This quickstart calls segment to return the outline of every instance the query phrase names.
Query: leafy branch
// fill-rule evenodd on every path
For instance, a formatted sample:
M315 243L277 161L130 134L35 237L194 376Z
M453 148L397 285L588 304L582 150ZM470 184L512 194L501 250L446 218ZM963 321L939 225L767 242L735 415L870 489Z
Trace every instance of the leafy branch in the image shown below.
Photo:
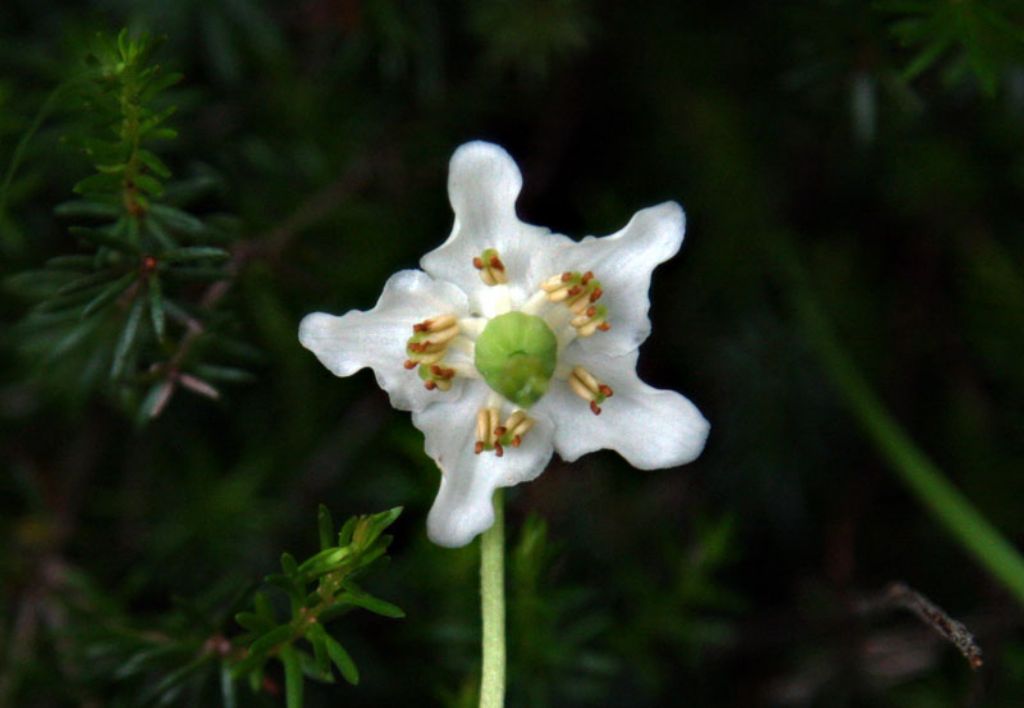
M236 381L248 378L243 370L203 363L195 353L194 341L199 332L207 333L209 313L200 313L188 296L195 282L224 282L230 275L224 264L230 254L223 246L232 236L232 224L222 219L205 221L181 208L181 204L211 187L209 176L171 182L171 170L155 151L157 145L177 137L176 131L166 123L176 108L165 101L163 93L182 79L180 74L166 71L151 58L158 43L146 35L132 38L125 29L115 38L97 34L90 44L84 77L74 85L84 126L68 138L92 162L95 172L73 186L79 198L57 206L56 215L75 222L68 230L88 252L54 257L39 270L20 273L7 281L9 286L37 302L22 324L23 349L49 375L72 351L88 351L87 364L71 373L86 391L98 386L105 377L143 420L159 415L178 385L214 399L220 394L210 381Z
M904 47L913 48L915 53L903 71L904 78L910 80L928 70L947 54L959 55L950 67L947 77L953 80L960 79L968 71L972 71L986 94L994 95L1001 72L1009 63L1024 59L1024 31L1021 27L1022 16L1019 4L1005 0L883 0L875 4L881 11L902 16L891 25L891 32Z
M404 618L404 612L396 606L369 594L356 583L357 579L386 561L385 553L393 537L382 533L401 515L400 507L376 514L350 518L336 535L329 512L321 505L318 520L321 551L300 563L288 552L281 556L282 573L267 576L267 582L285 593L289 601L290 617L283 621L279 620L266 593L256 593L251 609L236 615L237 622L249 631L238 640L244 647L241 658L231 669L231 675L236 678L247 676L252 690L259 690L263 683L265 665L272 658L278 659L284 667L285 691L289 708L302 706L304 676L330 683L335 681L332 664L346 681L354 685L360 680L358 670L346 648L324 628L327 623L356 608L361 608L389 618ZM303 640L312 650L312 654L298 644Z

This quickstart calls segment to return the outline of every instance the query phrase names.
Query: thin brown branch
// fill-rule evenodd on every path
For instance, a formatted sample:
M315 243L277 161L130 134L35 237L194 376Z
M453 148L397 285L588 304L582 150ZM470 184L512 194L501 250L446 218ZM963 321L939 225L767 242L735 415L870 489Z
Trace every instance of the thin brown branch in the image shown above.
M209 310L227 295L244 266L253 260L278 258L300 233L328 217L350 196L364 186L372 175L372 165L368 159L355 159L342 176L314 193L297 207L283 222L252 239L240 242L232 249L232 254L225 268L225 278L210 285L199 299L199 306ZM168 380L175 386L181 377L180 370L181 365L197 339L205 332L205 327L201 321L191 318L184 322L187 331L166 366ZM153 418L163 410L173 391L172 387L160 406L154 407ZM205 395L217 392L203 381L197 382L208 389ZM195 391L196 386L186 386Z
M957 648L975 671L983 665L982 652L973 635L964 624L954 619L923 595L904 583L896 582L889 585L879 598L865 602L862 609L866 614L897 608L911 611L926 625Z

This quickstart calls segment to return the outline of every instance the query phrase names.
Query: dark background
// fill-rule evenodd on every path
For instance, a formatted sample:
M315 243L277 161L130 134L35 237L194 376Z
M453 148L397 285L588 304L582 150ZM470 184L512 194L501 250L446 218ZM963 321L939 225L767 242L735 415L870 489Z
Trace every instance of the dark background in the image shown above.
M238 275L217 309L258 355L245 360L253 381L223 386L217 403L181 390L157 419L141 427L108 385L85 377L87 351L40 370L16 329L31 303L6 289L0 344L0 705L134 705L189 655L128 670L136 637L158 632L171 643L200 633L173 598L190 598L215 617L235 591L273 571L282 550L304 557L316 551L316 507L323 502L338 518L403 505L389 565L366 584L407 612L403 621L352 613L336 630L363 672L359 687L308 685L307 705L473 705L478 662L477 550L443 550L428 543L423 523L439 479L407 414L393 411L369 372L336 380L297 344L297 324L306 312L370 308L386 278L444 240L452 224L445 189L448 157L464 141L483 137L506 146L524 170L521 218L575 236L615 232L639 208L674 198L688 211L687 237L680 255L656 271L652 289L653 334L640 355L643 378L691 397L713 424L707 450L689 467L640 473L609 451L551 466L540 479L509 494L510 705L749 706L1018 706L1024 691L1021 600L992 577L905 486L830 353L834 342L913 441L1010 541L1024 538L1024 247L1020 207L1024 176L1024 93L1019 4L974 1L874 5L856 1L743 3L465 2L197 0L76 4L6 0L0 14L0 159L5 170L53 88L80 66L83 38L127 26L167 37L157 56L185 78L168 92L179 137L159 151L176 175L213 174L219 187L191 208L201 216L222 212L238 216ZM91 165L62 139L83 113L70 100L45 114L11 182L0 221L4 277L80 248L53 212ZM969 625L985 652L985 665L974 673L954 648L909 613L876 602L899 579ZM216 674L199 671L169 703L219 706ZM242 688L241 704L284 704L271 687L257 696ZM923 51L948 34L948 47L914 66ZM218 630L233 637L241 628L222 618ZM814 326L823 312L835 335Z

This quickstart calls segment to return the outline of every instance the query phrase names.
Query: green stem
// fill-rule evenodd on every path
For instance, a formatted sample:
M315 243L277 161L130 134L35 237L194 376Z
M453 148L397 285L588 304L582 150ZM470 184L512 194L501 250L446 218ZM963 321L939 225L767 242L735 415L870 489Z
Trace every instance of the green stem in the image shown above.
M1024 604L1024 561L1019 552L971 503L943 474L939 468L919 449L889 412L839 341L827 317L817 304L814 293L786 234L778 234L782 268L788 273L793 303L804 331L837 389L867 435L900 478L949 533L1014 594Z
M482 672L479 707L484 708L501 708L504 704L506 661L505 626L504 534L503 493L500 488L495 494L493 500L495 520L493 526L481 536L481 600L482 622Z

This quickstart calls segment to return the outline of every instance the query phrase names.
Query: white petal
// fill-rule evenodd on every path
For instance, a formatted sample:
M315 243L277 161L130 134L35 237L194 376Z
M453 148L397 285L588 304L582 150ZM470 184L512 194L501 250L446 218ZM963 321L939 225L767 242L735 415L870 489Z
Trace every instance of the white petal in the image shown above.
M485 249L494 248L499 252L509 279L509 296L517 306L536 289L542 279L556 272L551 255L558 247L572 243L567 237L551 233L546 229L521 222L516 214L515 203L522 186L522 176L516 164L504 149L494 144L477 141L460 146L451 159L448 185L449 197L455 216L453 230L445 243L421 258L421 267L436 278L457 284L469 295L471 307L476 314L485 311L487 286L483 284L473 262Z
M651 327L648 317L650 280L653 269L676 254L681 246L685 229L685 213L676 202L667 202L637 212L623 229L609 236L599 238L589 237L565 247L556 257L564 264L562 271L593 271L601 283L604 294L600 302L608 308L608 320L612 329L581 341L585 348L617 356L635 350L649 335Z
M547 417L530 415L538 420L518 448L506 448L504 456L499 458L492 452L474 453L476 414L487 402L491 392L482 382L471 382L457 401L445 401L413 414L413 422L425 435L425 449L442 470L440 489L428 517L428 536L437 544L448 547L464 546L493 524L492 498L495 488L510 486L536 478L545 468L553 452L553 426Z
M468 311L466 298L460 289L448 283L436 281L422 271L406 270L392 275L385 285L377 305L370 311L353 310L340 317L322 313L308 314L300 324L299 339L303 346L312 351L325 366L337 376L348 376L363 368L372 367L380 387L388 392L392 406L402 410L419 410L434 402L459 395L460 378L449 392L427 391L417 373L404 368L406 341L412 335L412 325L437 315L453 314L462 318Z
M554 380L548 392L533 409L536 413L544 413L554 420L556 426L555 447L560 456L570 463L584 454L601 449L614 449L636 468L645 469L672 467L693 461L703 449L709 430L709 424L689 400L673 391L655 389L640 380L636 374L637 352L611 359L591 354L574 344L565 351L565 362L569 365L581 365L613 389L613 395L601 405L601 415L593 415L586 401L574 394L565 381Z

